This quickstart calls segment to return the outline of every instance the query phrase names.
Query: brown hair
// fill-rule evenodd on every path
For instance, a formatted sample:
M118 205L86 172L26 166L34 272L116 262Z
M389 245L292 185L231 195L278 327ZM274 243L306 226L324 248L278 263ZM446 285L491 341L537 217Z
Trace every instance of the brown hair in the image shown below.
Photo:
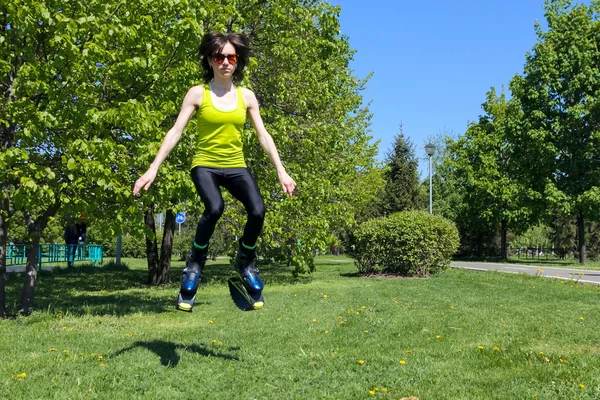
M203 78L206 84L214 78L214 73L209 64L208 59L214 54L221 53L222 49L227 43L231 43L235 49L238 56L238 60L233 75L233 80L238 84L244 77L243 69L248 64L250 52L250 48L248 39L245 35L231 32L226 34L219 32L212 32L204 35L198 50L201 65L204 71Z

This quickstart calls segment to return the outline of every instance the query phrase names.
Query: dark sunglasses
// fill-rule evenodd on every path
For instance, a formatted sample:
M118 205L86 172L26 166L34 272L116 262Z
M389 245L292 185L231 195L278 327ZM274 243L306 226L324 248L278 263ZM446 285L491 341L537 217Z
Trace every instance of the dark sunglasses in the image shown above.
M229 64L234 65L237 63L238 55L236 54L227 54L227 55L219 53L216 53L212 55L212 60L216 63L220 65L222 65L226 57L229 63Z

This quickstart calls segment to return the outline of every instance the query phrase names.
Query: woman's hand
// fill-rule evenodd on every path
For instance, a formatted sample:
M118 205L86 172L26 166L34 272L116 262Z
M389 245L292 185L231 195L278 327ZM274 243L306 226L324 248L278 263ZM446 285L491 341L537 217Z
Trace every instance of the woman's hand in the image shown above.
M296 182L288 175L286 171L282 171L281 173L278 173L278 177L283 190L290 198L293 196L293 192L296 186Z
M146 171L136 182L133 189L133 194L138 195L141 189L148 190L155 179L157 171L151 168Z

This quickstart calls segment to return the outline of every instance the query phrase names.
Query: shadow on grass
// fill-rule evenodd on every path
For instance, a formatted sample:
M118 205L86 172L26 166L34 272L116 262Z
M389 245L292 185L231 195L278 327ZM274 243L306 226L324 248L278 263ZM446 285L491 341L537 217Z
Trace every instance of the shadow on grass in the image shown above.
M275 284L280 285L286 285L305 284L313 281L313 276L309 275L297 276L293 276L291 268L274 263L268 264L258 264L260 275L265 285ZM221 261L219 262L209 262L205 267L202 279L202 284L221 284L226 285L229 278L237 275L236 274L233 266L226 262ZM171 271L171 278L178 282L180 278L183 268L176 268Z
M122 316L134 313L161 313L171 311L175 301L183 268L170 268L170 283L161 287L152 287L147 284L148 274L147 270L129 268L112 264L108 264L100 267L89 266L78 266L70 268L56 268L51 271L39 271L35 291L34 309L55 313L59 311L73 315L107 315ZM265 284L299 284L312 282L313 276L294 277L289 268L273 264L259 267ZM201 285L211 284L227 286L227 279L235 275L233 267L226 262L208 262ZM6 282L7 306L16 308L23 285L24 273L10 273ZM199 301L197 305L207 305L211 303Z
M214 357L232 361L239 361L238 357L230 354L217 352L202 345L192 345L180 344L159 340L153 341L138 341L112 355L114 358L127 352L137 348L144 348L151 351L160 357L161 364L166 367L176 367L181 359L177 351L182 350L189 351L205 357ZM230 347L229 350L237 350L240 348Z

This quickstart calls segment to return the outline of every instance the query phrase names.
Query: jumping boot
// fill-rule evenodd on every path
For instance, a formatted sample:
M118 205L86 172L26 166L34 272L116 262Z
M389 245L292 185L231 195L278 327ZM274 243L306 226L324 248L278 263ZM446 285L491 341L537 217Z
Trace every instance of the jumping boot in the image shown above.
M259 270L254 266L254 261L256 258L256 249L251 250L244 247L241 240L240 240L238 253L237 253L235 261L235 269L244 285L249 292L261 292L264 287L263 283L259 275Z
M176 305L176 309L183 311L192 312L196 295L197 289L199 285L204 267L206 262L208 253L207 248L203 249L199 249L194 246L189 252L187 258L186 267L183 271L181 279L181 286Z
M256 257L256 253L255 249L250 250L245 248L240 239L240 247L236 257L234 266L238 276L228 280L231 297L238 308L245 311L261 309L264 305L264 300L262 292L264 286L257 269L254 264Z

